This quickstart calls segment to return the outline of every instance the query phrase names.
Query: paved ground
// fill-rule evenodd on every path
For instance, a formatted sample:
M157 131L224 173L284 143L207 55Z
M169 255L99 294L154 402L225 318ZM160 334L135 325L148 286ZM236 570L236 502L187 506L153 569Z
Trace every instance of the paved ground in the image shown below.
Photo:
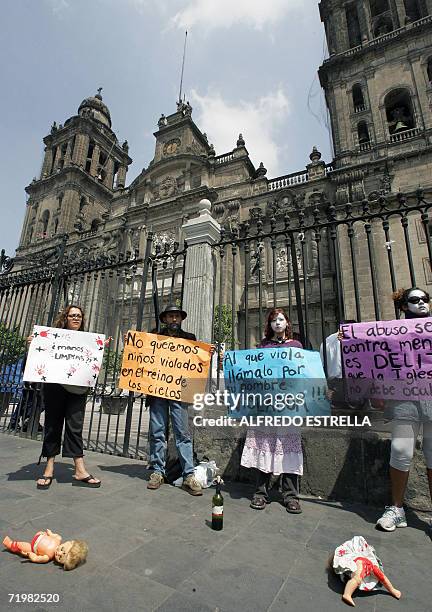
M227 486L225 492L225 524L223 532L213 532L209 526L212 490L206 490L202 498L193 498L184 491L165 485L158 492L145 489L146 472L142 462L94 453L87 453L87 463L93 473L103 479L103 486L98 490L71 487L72 464L65 460L59 460L56 480L49 491L37 491L34 481L39 472L36 464L41 443L0 433L0 533L15 538L30 539L38 529L47 528L60 533L67 539L76 537L87 540L90 550L87 564L68 573L53 564L35 565L6 551L0 551L0 610L19 609L35 611L58 609L74 612L145 610L163 612L202 611L285 611L307 612L348 610L340 601L341 583L325 572L326 560L334 547L356 534L365 536L376 548L392 581L404 594L399 603L384 592L356 596L358 608L364 611L384 611L424 612L431 610L430 569L432 542L425 532L425 517L409 516L410 527L391 533L376 532L374 525L378 510L372 508L325 503L311 497L303 501L303 515L289 515L276 501L260 512L249 509L250 488L240 485ZM59 593L60 604L9 604L9 593Z

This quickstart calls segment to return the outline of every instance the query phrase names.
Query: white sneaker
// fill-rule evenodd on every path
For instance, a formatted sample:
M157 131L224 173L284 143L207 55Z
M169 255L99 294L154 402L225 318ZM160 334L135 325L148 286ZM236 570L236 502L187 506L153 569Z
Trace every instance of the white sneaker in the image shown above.
M383 514L380 518L375 525L385 531L393 531L397 528L407 527L405 512L403 508L398 508L394 506L386 506Z

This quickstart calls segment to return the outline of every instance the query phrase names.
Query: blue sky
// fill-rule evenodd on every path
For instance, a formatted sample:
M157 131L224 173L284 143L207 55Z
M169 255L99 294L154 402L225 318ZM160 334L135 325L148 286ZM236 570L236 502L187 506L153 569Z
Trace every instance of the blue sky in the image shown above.
M243 133L250 156L256 165L263 160L270 178L304 169L313 145L317 145L326 161L331 161L330 143L324 102L316 72L325 55L324 30L320 21L317 0L2 0L2 20L0 26L0 49L2 60L2 94L0 98L1 169L2 197L0 204L2 218L0 247L12 255L18 243L25 210L25 187L40 171L43 155L43 140L54 120L61 123L76 113L80 102L102 85L102 97L110 109L114 130L121 141L128 139L133 162L128 174L128 184L150 162L154 151L154 133L159 115L174 112L178 92L184 32L189 31L183 90L193 106L193 118L215 147L217 155L232 150L239 133Z

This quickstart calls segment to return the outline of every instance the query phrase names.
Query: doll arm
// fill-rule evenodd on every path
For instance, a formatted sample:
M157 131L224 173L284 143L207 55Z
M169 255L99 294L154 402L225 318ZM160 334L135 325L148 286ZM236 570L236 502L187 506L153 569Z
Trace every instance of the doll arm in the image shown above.
M50 561L50 557L47 555L37 555L36 553L30 552L26 555L30 560L31 562L36 563L46 563Z
M47 529L46 532L48 536L58 539L60 542L61 543L62 538L63 537L58 534L54 533L49 529Z

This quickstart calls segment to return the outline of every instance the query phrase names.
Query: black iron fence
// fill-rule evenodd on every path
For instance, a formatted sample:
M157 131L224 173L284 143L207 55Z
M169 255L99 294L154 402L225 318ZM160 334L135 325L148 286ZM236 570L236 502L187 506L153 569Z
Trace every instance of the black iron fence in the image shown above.
M318 195L306 208L299 200L288 206L282 196L265 207L250 208L248 219L228 221L222 229L220 241L213 246L213 299L207 310L213 317L213 340L224 342L228 348L247 348L255 346L262 336L266 312L273 306L284 307L292 320L295 332L306 348L318 349L325 337L336 330L340 321L345 319L366 320L397 318L390 295L398 288L418 285L426 289L432 282L431 262L432 258L429 211L432 206L420 191L409 196L388 197L338 206L324 202ZM147 456L148 415L143 394L122 394L116 385L122 357L124 331L132 328L151 330L159 325L158 313L168 302L182 305L184 293L188 290L186 260L194 256L191 246L160 242L148 233L145 254L129 253L108 257L101 254L92 258L68 255L67 237L63 238L55 249L40 253L30 263L1 256L0 297L0 430L36 437L39 423L43 424L43 395L38 385L23 385L22 380L26 342L34 324L51 325L57 312L67 304L79 304L85 311L88 329L113 338L105 354L103 367L96 388L88 397L84 434L86 447L91 450L142 458Z

